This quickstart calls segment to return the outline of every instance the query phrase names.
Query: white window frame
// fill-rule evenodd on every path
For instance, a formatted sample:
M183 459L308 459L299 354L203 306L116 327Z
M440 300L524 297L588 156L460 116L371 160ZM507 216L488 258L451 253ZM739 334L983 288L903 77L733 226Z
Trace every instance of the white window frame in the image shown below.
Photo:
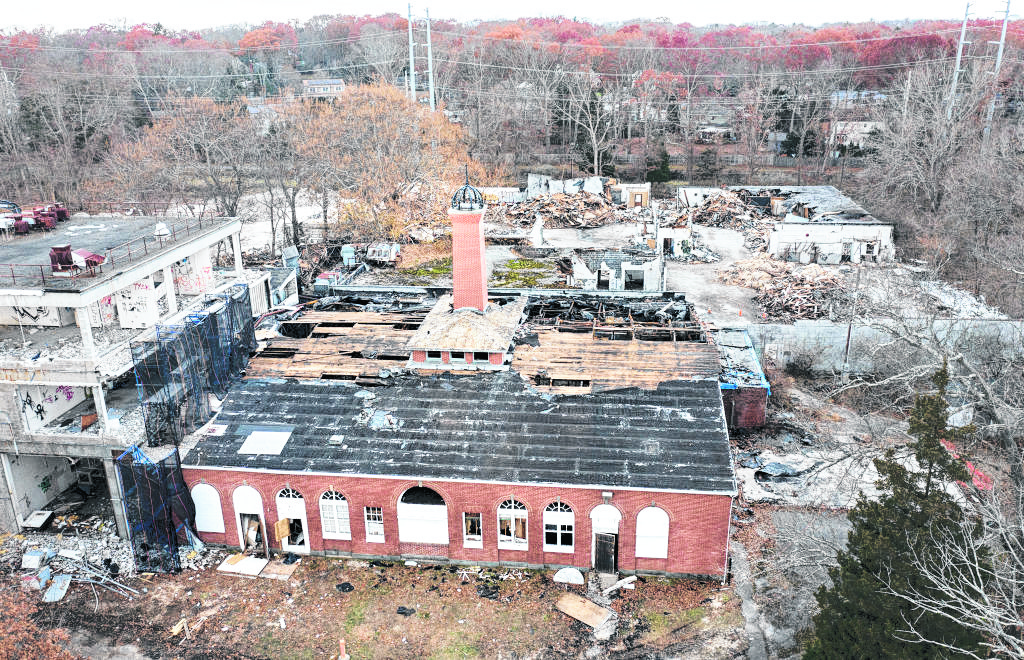
M464 512L462 516L463 520L463 544L464 548L483 548L482 522L483 518L482 513ZM480 532L479 534L467 534L467 517L474 516L478 521Z
M546 507L543 513L544 539L543 552L564 553L573 553L575 545L575 513L569 505L561 502L553 502ZM547 537L549 531L556 535L556 544L548 544ZM562 544L563 534L571 535L572 542L568 545Z
M529 542L528 519L528 512L524 503L514 498L510 498L499 505L497 512L498 548L524 551L528 549ZM523 520L522 526L524 533L523 538L516 535L517 523L519 519ZM507 520L510 534L502 534L502 520Z
M351 540L351 526L349 505L347 499L339 492L332 489L323 493L320 499L321 533L324 539L341 540Z
M670 522L667 511L655 505L651 505L638 512L636 520L636 538L635 557L642 558L664 559L668 557L669 532ZM654 525L663 526L663 528L655 528ZM657 520L649 519L656 516Z
M366 542L371 543L385 543L385 537L382 507L378 507L364 506L364 519L366 535Z
M426 350L425 353L425 361L438 363L442 362L443 358L443 352L438 350ZM437 357L432 357L430 353L437 353Z

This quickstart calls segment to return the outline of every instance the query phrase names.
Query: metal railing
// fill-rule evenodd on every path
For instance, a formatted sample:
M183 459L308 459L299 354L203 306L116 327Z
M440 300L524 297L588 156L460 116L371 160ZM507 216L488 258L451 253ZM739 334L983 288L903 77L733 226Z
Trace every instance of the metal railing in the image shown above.
M158 221L166 225L169 234L162 236L142 236L106 249L103 264L93 267L81 268L77 267L56 271L51 264L0 264L0 288L12 288L36 285L73 290L80 288L82 281L100 277L106 268L110 270L148 258L180 240L186 239L205 233L213 226L222 223L225 219L190 217L180 218L177 223L172 218L160 217Z

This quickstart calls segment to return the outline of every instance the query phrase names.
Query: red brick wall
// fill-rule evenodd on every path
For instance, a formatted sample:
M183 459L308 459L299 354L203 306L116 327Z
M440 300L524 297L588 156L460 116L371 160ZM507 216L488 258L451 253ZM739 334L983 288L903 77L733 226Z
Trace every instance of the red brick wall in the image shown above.
M449 546L399 543L396 504L403 491L420 483L414 480L280 474L183 468L185 479L190 488L203 479L220 492L226 534L200 533L204 541L234 545L239 544L231 492L244 482L261 492L271 548L282 548L271 529L277 518L276 493L287 484L304 495L308 527L307 533L313 552L335 551L365 555L393 556L402 555L439 556L466 562L513 562L536 566L549 565L570 565L591 568L592 534L590 512L602 503L601 490L538 486L515 486L478 483L423 481L422 485L434 489L445 499L448 509ZM619 527L618 563L620 571L655 571L671 573L721 576L724 572L731 501L730 496L611 490L614 494L610 503L623 515ZM653 503L669 513L669 559L635 559L635 525L638 512ZM543 508L559 498L576 512L574 553L547 553L543 551ZM528 550L497 549L497 506L512 495L528 508ZM323 492L332 488L342 493L349 502L352 541L322 539L318 500ZM383 507L386 543L366 543L363 506ZM462 512L482 513L483 549L464 548L462 538Z
M734 429L759 427L765 425L767 398L767 389L760 387L742 387L737 389L722 390L723 403L726 413L729 428Z
M461 211L449 208L448 214L452 224L453 258L453 304L455 309L468 307L484 310L487 303L485 247L481 223L484 213L484 209L476 211Z
M426 362L426 351L413 351L412 358L414 362Z
M502 365L504 361L504 353L495 353L493 352L489 354L489 360L490 364L495 365Z

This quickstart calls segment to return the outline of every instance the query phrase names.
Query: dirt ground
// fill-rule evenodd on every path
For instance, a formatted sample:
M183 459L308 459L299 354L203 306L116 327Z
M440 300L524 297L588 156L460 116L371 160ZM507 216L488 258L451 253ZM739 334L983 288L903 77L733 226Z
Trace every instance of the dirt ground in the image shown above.
M667 290L684 292L688 301L692 302L701 317L721 327L740 327L756 320L757 306L753 299L757 292L750 289L726 284L718 279L717 271L736 261L750 258L752 253L743 246L743 237L740 232L730 229L699 226L698 230L706 245L721 256L721 261L707 264L695 263L691 264L672 261L667 262L665 273L665 286Z
M365 562L306 557L289 581L243 578L207 571L155 576L148 582L133 579L132 586L149 590L131 601L81 584L74 585L63 602L44 607L43 625L71 630L73 650L86 657L137 660L148 658L327 658L336 653L342 637L352 658L647 658L741 658L746 645L738 599L718 582L641 577L635 590L625 591L611 603L620 616L618 631L608 642L595 642L590 628L553 609L556 598L566 589L583 590L551 582L551 573L487 568L478 575L447 566L373 566ZM190 638L170 635L171 628L184 617L190 622ZM482 596L477 588L497 590L493 598ZM399 606L415 611L406 615L398 614Z

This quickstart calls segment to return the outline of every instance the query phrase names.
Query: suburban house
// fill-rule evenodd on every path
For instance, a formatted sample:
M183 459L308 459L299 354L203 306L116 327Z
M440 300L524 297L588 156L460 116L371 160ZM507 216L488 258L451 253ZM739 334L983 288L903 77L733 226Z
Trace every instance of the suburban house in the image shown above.
M413 287L342 291L279 325L279 335L250 361L245 379L230 390L215 421L183 442L182 471L195 503L197 532L204 541L244 548L265 544L274 551L344 556L414 559L480 565L595 568L610 571L723 577L727 571L729 518L736 490L728 425L762 423L767 389L755 357L746 362L741 337L730 337L721 348L681 294L638 291L488 291L481 222L485 212L483 195L467 184L457 192L448 214L453 224L453 289L451 293Z

